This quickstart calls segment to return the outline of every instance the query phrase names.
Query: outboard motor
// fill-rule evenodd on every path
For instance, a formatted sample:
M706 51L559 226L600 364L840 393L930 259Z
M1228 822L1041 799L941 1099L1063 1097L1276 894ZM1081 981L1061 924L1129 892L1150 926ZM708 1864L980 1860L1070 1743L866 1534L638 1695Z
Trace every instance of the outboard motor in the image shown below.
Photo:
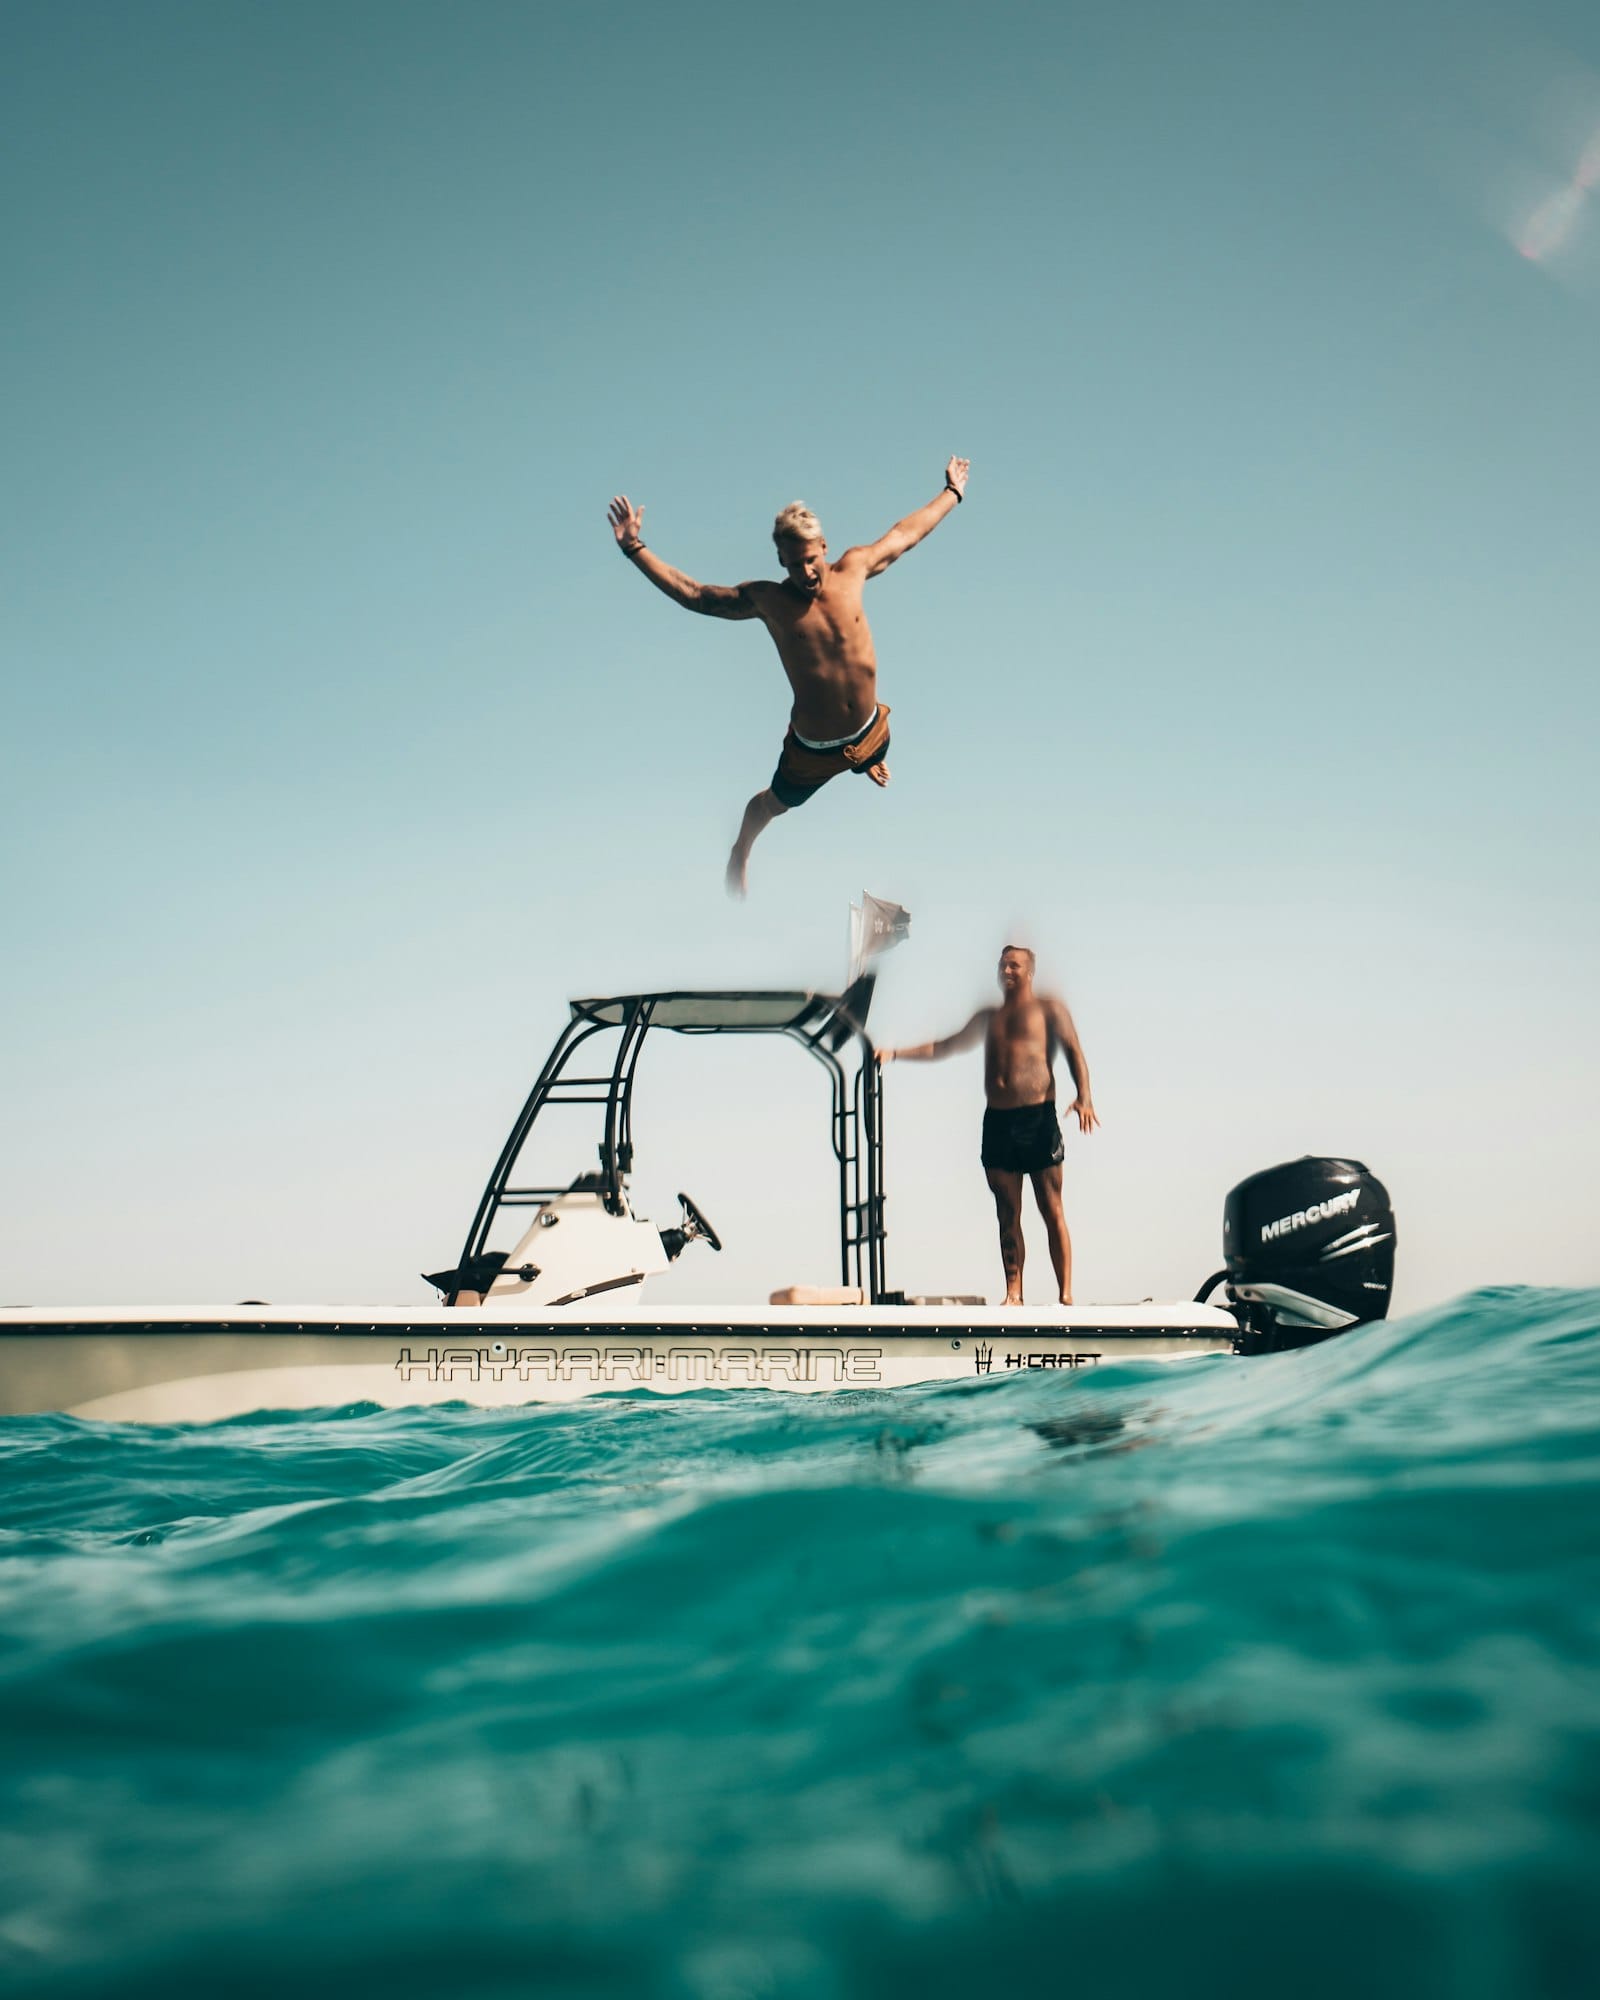
M1224 1206L1224 1246L1230 1295L1242 1309L1242 1352L1259 1352L1310 1345L1355 1324L1386 1318L1391 1294L1396 1233L1388 1192L1361 1162L1308 1156L1250 1176L1231 1191Z

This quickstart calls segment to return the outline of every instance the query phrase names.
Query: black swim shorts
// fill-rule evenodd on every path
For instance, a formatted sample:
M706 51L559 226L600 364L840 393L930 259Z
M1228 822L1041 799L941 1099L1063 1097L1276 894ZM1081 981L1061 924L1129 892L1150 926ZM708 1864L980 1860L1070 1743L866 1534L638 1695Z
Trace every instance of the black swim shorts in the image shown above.
M981 1158L985 1168L1031 1175L1063 1162L1064 1143L1054 1098L1036 1105L1013 1108L989 1108L984 1113Z

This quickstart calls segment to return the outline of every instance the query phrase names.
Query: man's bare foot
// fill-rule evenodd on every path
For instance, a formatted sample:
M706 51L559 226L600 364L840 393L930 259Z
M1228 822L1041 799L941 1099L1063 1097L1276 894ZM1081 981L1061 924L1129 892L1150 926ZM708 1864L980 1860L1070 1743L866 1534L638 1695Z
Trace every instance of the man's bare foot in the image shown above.
M1071 1295L1067 1293L1060 1294L1059 1303L1063 1306L1072 1306L1073 1302Z
M867 774L872 781L881 788L889 786L891 775L888 766L881 761L868 768Z
M735 847L730 854L725 875L725 886L727 895L734 900L745 900L748 892L748 855Z
M1024 1299L1020 1293L1015 1294L1008 1292L1002 1302L1002 1306L1012 1306L1021 1307L1024 1303Z

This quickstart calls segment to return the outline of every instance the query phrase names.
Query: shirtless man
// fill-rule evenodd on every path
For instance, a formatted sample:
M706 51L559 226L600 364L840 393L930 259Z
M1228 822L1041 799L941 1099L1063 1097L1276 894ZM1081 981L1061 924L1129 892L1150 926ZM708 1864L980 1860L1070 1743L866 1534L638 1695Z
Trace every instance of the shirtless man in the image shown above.
M1000 1006L980 1008L960 1031L939 1041L878 1053L880 1062L941 1059L984 1042L987 1107L983 1121L982 1160L996 1204L1008 1306L1023 1304L1022 1182L1028 1176L1046 1226L1061 1304L1071 1305L1071 1245L1062 1205L1063 1139L1056 1112L1053 1064L1057 1051L1064 1053L1078 1094L1069 1109L1086 1135L1099 1124L1091 1099L1088 1068L1072 1017L1062 999L1034 991L1034 953L1026 947L1006 946L999 960Z
M833 563L817 517L799 501L783 509L774 522L773 537L786 581L753 580L732 587L700 584L658 557L642 540L642 507L634 508L625 495L614 497L607 512L620 550L660 591L688 610L728 620L761 619L775 643L794 695L789 727L771 784L749 800L726 868L729 894L745 895L750 852L757 837L778 815L804 804L833 777L846 771L863 772L881 787L888 785L889 709L876 701L876 654L862 603L862 586L923 540L964 498L970 461L951 457L941 492L870 545L850 547Z

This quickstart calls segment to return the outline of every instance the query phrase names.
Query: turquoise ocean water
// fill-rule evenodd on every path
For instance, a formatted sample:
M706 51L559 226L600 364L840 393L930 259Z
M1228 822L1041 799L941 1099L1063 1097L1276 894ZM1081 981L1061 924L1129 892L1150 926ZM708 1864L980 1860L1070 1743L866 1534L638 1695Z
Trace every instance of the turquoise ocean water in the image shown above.
M1505 1289L1296 1354L806 1398L756 1392L611 1396L560 1409L324 1412L166 1431L33 1417L0 1424L0 1990L17 1994L659 1995L668 2000L974 1993L1560 1995L1600 1985L1600 1296Z

